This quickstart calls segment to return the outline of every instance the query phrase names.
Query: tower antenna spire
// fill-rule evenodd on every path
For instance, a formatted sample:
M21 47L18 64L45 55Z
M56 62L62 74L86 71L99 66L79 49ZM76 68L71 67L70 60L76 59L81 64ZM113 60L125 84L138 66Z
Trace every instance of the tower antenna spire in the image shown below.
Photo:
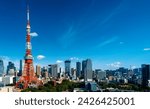
M27 0L27 21L30 22L30 13L29 4L29 0Z

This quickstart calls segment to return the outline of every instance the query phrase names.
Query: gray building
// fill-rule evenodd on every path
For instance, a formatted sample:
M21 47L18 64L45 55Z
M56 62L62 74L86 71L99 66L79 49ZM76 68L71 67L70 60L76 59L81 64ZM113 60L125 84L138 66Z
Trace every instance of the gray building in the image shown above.
M9 62L8 61L7 71L7 75L15 75L16 69L15 65L13 64L15 63Z
M66 60L65 63L65 76L68 77L72 78L71 71L71 61L70 60Z
M96 78L98 81L105 80L106 78L106 71L102 71L101 69L97 69L95 70Z
M115 71L118 72L118 77L121 78L128 78L128 76L129 70L127 68L121 67Z
M48 78L48 68L47 67L43 67L42 69L41 67L41 73L42 77L47 78Z
M49 73L50 77L54 78L58 78L58 75L59 69L57 64L52 64L54 65L49 65Z
M143 87L147 87L149 85L150 77L150 65L146 64L143 64L142 67L142 85Z
M85 61L84 65L85 63L85 68L83 69L84 71L84 81L92 81L93 80L93 76L92 63L91 59L89 59L85 60Z
M81 77L81 63L80 62L76 62L76 77L79 78Z
M76 74L76 69L72 68L71 68L72 80L76 80L77 79Z
M2 59L0 59L0 75L4 73L4 64Z

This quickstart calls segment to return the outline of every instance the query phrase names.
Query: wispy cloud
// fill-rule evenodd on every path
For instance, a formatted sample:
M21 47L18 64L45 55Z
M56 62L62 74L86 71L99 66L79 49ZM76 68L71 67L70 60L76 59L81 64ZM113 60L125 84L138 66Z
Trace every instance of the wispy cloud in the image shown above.
M108 64L106 65L112 68L117 68L121 67L121 62L117 61L119 62L110 63L112 64Z
M5 60L9 60L11 59L7 56L0 56L0 59Z
M60 38L60 42L63 48L67 48L68 47L72 44L75 39L75 37L77 33L72 24L67 30Z
M39 34L35 32L31 32L33 33L30 33L31 37L37 37L38 35Z
M150 51L150 48L144 48L144 51Z
M114 42L118 40L118 37L114 36L116 37L113 37L104 41L99 44L98 43L98 47L102 47Z
M95 26L97 30L97 26L99 26L103 28L103 25L109 21L110 20L117 15L117 14L122 12L122 8L124 4L124 1L123 0L121 1L120 2L117 6L110 10L109 14L108 12L107 14L101 21L100 19L102 18L102 14L98 14L100 13L96 14L100 16L95 17L95 19L85 24L84 25L79 31L84 31L91 29L90 32L94 30ZM87 16L88 14L89 16L89 10L87 10L85 14L80 21L80 26L82 23L83 22L84 22ZM92 0L93 2L91 6L93 7L96 2L93 0ZM89 31L86 32L88 33Z
M45 56L43 55L38 55L37 58L39 60L41 60L45 58Z
M121 8L123 4L123 2L119 2L121 3L113 10L112 11L104 20L100 23L101 25L106 23L110 20L117 14L118 14L120 10L121 13L120 7Z

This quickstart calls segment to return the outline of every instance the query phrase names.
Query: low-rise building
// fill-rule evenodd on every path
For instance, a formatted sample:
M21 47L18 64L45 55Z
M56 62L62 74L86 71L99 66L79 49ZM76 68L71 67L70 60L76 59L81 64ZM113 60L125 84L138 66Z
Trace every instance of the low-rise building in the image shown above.
M7 87L0 87L0 92L13 92L14 91L14 87L10 86L5 86Z

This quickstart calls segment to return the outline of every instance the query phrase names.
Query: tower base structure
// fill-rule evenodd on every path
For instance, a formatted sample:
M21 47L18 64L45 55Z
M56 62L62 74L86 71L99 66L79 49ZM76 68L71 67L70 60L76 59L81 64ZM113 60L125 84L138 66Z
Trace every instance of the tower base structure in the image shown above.
M18 82L16 84L16 88L22 89L31 88L38 88L38 87L43 85L43 83L40 79L39 81L37 77L34 77L22 76ZM30 82L29 80L30 77Z
M26 59L25 62L23 73L23 74L20 78L18 82L16 84L16 88L22 89L31 88L31 87L36 88L42 85L43 85L43 84L42 80L39 80L35 74L34 71L33 63L32 59Z

